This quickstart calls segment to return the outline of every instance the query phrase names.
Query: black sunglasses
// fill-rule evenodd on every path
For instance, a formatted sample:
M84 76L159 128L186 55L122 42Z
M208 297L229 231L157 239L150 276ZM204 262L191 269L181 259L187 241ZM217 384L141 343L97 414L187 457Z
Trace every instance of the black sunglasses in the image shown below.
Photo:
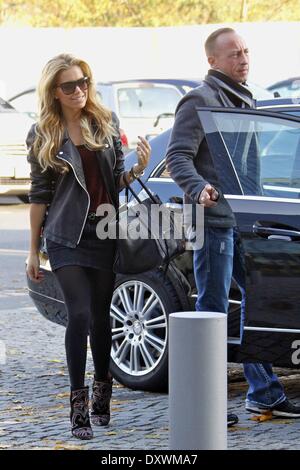
M56 87L60 87L64 94L69 95L74 93L77 87L77 86L83 91L87 90L88 87L90 83L90 78L85 76L75 81L71 81L62 83Z

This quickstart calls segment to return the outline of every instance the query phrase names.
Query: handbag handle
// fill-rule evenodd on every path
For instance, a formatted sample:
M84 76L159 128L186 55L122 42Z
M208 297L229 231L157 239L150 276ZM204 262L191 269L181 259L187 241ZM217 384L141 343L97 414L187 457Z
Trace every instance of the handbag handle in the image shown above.
M125 192L126 203L128 203L128 196L129 190L133 196L137 201L140 205L142 202L137 194L130 185L129 183L126 187ZM147 187L142 181L140 178L136 178L136 179L152 201L152 202L156 204L158 202Z

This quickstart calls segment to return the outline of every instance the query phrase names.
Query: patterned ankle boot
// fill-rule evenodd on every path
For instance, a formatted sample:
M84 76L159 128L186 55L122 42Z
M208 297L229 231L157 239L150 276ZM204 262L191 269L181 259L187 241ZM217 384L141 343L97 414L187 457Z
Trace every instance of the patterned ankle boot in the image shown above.
M90 422L89 413L89 391L88 387L83 387L83 388L71 391L70 399L71 409L70 417L71 423L71 431L73 435L77 438L84 440L88 440L93 438L93 433Z
M108 426L110 419L110 402L112 394L112 378L110 377L104 382L94 380L93 384L92 403L91 417L91 421L94 425L101 426Z

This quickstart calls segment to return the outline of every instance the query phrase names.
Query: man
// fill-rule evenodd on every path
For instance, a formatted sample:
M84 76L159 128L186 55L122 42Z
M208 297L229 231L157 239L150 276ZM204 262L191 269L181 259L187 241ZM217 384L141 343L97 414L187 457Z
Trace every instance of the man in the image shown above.
M237 281L243 294L242 309L242 319L244 314L245 295L245 281L241 268L240 257L237 252L235 223L235 219L230 207L220 189L218 179L200 121L195 107L202 106L215 106L248 108L256 105L246 84L249 68L249 52L243 39L231 28L221 28L212 33L205 42L205 49L210 69L202 85L191 91L183 97L177 107L175 121L167 151L166 162L172 177L185 193L185 202L204 205L204 244L202 248L194 251L194 272L198 295L195 310L227 312L229 291L232 275ZM300 418L300 407L294 406L286 397L282 386L273 372L270 364L244 364L244 373L249 385L246 402L246 411L261 413L272 410L274 416L281 416L295 418ZM238 419L234 415L228 415L228 425L234 424Z

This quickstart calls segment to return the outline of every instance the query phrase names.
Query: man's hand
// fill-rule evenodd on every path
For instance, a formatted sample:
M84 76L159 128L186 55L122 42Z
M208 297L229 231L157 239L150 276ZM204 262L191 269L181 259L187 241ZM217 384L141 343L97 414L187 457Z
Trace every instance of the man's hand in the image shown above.
M209 184L207 184L202 191L200 195L198 200L199 204L200 204L207 208L216 206L219 195L215 188L214 188Z

